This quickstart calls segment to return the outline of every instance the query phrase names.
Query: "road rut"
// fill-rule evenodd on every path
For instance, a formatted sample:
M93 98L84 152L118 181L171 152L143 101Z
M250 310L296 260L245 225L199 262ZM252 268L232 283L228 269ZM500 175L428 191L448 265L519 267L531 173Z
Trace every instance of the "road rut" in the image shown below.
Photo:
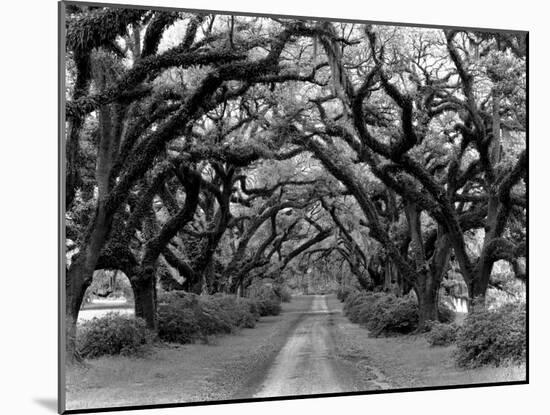
M334 328L333 313L327 308L326 296L318 295L313 300L310 310L304 313L303 317L275 358L264 379L253 397L266 397L346 392L356 390L355 379L349 365L342 361L336 351L334 336L336 332Z

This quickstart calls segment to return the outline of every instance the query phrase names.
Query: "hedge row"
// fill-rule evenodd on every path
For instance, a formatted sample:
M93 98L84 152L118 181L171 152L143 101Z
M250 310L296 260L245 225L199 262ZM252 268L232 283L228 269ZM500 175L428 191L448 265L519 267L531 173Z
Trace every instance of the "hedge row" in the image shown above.
M159 294L158 303L158 338L163 341L185 344L200 341L207 342L209 336L230 333L241 328L253 328L260 316L277 315L281 312L281 298L272 288L266 287L255 293L253 298L244 298L228 295L219 294L208 296L203 296L177 291L173 291ZM147 352L155 336L146 326L144 320L116 313L109 313L103 317L90 320L79 325L77 336L77 346L81 355L86 358L93 358L105 355L139 355Z
M458 365L464 367L476 367L484 365L496 365L525 362L526 352L526 305L522 301L503 305L497 308L476 307L468 315L460 327L454 323L454 313L447 305L439 304L439 322L430 322L430 331L425 335L430 346L445 346L456 344L455 358ZM344 287L338 291L337 296L344 303L344 312L352 322L364 325L373 335L403 333L409 333L415 330L418 324L418 308L416 300L410 297L398 298L390 294L367 292L361 292L352 288Z
M207 341L209 335L228 334L239 328L253 328L261 313L261 304L257 301L226 295L203 296L177 291L173 291L159 295L158 316L158 335L161 340L185 344L199 340Z
M352 322L360 324L364 326L375 336L397 334L405 334L410 333L417 329L419 317L418 314L418 305L416 299L410 296L400 297L390 294L379 292L365 292L353 291L340 294L340 297L345 298L344 313ZM449 322L453 320L455 316L453 311L443 304L439 305L439 317L442 322Z

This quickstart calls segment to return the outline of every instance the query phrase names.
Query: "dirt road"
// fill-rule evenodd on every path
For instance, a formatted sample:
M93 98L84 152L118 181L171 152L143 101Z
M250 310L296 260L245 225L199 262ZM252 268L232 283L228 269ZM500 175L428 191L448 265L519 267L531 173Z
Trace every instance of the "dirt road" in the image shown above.
M291 395L305 395L327 393L349 392L377 386L373 384L364 385L362 374L358 372L357 368L353 363L343 359L338 349L339 330L334 318L340 315L340 311L330 310L327 306L327 296L319 295L314 297L309 310L304 310L303 316L270 366L263 380L259 385L254 397L269 397Z
M303 395L402 388L482 383L525 379L525 367L461 369L455 366L453 356L454 346L431 348L423 336L405 336L385 338L371 338L365 328L350 322L342 313L342 305L334 295L322 296L295 296L290 303L284 303L282 313L278 316L263 317L253 329L242 330L232 335L215 338L208 344L157 345L150 355L141 358L118 356L104 357L88 361L85 367L74 366L67 372L67 405L68 409L132 405L161 404L177 402L197 402L295 395Z

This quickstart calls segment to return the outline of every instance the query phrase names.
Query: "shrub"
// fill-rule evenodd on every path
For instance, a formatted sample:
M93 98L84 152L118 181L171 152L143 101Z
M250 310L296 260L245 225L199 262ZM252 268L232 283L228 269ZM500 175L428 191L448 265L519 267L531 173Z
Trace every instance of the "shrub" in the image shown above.
M353 322L358 322L358 316L361 309L364 306L371 303L371 301L375 299L375 295L379 297L380 293L375 293L354 291L347 295L345 303L343 309L344 314Z
M418 325L418 307L415 300L410 297L396 297L392 295L387 295L375 301L370 309L370 314L364 323L362 322L373 335L377 336L381 334L392 334L396 333L403 334L409 333L415 330Z
M254 327L259 315L259 306L253 301L232 296L219 294L211 296L200 296L188 293L172 291L161 295L159 299L158 315L159 327L159 336L162 340L186 344L198 340L207 341L209 335L226 334L243 327L250 328Z
M357 289L347 286L340 286L336 294L337 298L342 302L344 302L347 300L348 296L357 292Z
M457 333L457 327L454 323L448 324L435 321L431 323L430 331L426 334L426 338L428 342L431 346L448 346L456 341Z
M446 323L448 324L454 322L455 318L456 318L456 314L446 303L442 302L440 302L438 308L438 319L440 323Z
M217 300L208 296L198 296L198 304L195 309L196 315L200 329L200 331L204 338L206 336L220 334L227 334L232 332L235 327L228 312L222 308Z
M235 327L240 327L253 328L257 320L256 316L251 311L250 301L245 299L229 295L225 295L217 294L211 298L226 315L231 325Z
M145 321L141 319L117 313L111 312L102 317L96 317L79 325L77 337L77 346L81 355L86 358L93 358L105 355L140 355L146 352L153 338L152 333L147 329Z
M243 311L237 323L238 327L249 328L254 328L260 316L258 311L255 313L253 313L249 304L254 302L244 300L246 299L239 299L238 303L240 308L242 306ZM253 308L257 309L257 305Z
M276 293L274 289L266 285L254 290L250 298L257 303L259 315L262 316L276 315L280 314L281 310L281 299Z
M375 335L400 333L405 334L414 331L418 326L418 305L416 300L413 296L397 297L395 295L379 292L364 292L355 291L349 293L346 298L345 304L343 309L344 313L351 321L365 326ZM454 322L455 314L449 307L442 303L439 304L439 320L444 323Z
M519 362L524 361L526 353L526 308L525 303L511 303L492 310L479 307L475 307L466 318L462 327L458 330L456 360L459 365L465 367L476 367L489 364L498 365L509 362Z
M195 312L191 309L179 309L173 306L161 306L158 311L158 330L159 338L165 341L184 344L193 342L198 338L205 337L200 334L200 327Z
M292 297L291 293L289 289L286 285L279 285L274 288L276 295L280 298L281 302L289 303L292 299Z
M272 315L275 316L280 314L281 310L281 305L279 299L269 298L257 299L260 316L268 316Z
M237 300L246 307L251 315L255 321L258 321L260 317L260 309L259 304L256 300L249 298L243 298L241 297Z
M347 316L352 322L351 314L355 312L354 308L359 306L363 303L363 299L361 297L363 293L355 292L347 295L347 297L344 303L343 310L343 314Z
M196 310L198 306L198 301L197 296L177 291L171 291L159 295L158 314L158 334L160 339L170 342L183 343L189 343L199 338L203 337L200 333L200 328Z
M349 317L351 321L365 326L375 313L380 301L388 298L388 295L378 292L376 293L364 293L361 295L354 298L348 310Z

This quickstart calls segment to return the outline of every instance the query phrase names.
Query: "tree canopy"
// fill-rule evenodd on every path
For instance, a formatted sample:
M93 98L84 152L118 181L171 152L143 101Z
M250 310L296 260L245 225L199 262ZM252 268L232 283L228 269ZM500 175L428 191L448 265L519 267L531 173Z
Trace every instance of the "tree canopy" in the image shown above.
M459 279L469 299L484 297L489 286L500 286L494 271L494 263L508 263L511 277L525 282L527 190L526 115L526 34L418 28L294 19L68 5L66 20L66 172L67 308L69 339L74 338L78 311L96 270L118 270L128 277L134 293L137 315L145 318L150 328L156 327L156 289L183 290L199 293L228 292L243 295L252 282L265 277L283 283L314 269L338 284L354 284L366 290L391 290L401 295L414 290L419 304L421 324L437 316L437 294L446 280Z

